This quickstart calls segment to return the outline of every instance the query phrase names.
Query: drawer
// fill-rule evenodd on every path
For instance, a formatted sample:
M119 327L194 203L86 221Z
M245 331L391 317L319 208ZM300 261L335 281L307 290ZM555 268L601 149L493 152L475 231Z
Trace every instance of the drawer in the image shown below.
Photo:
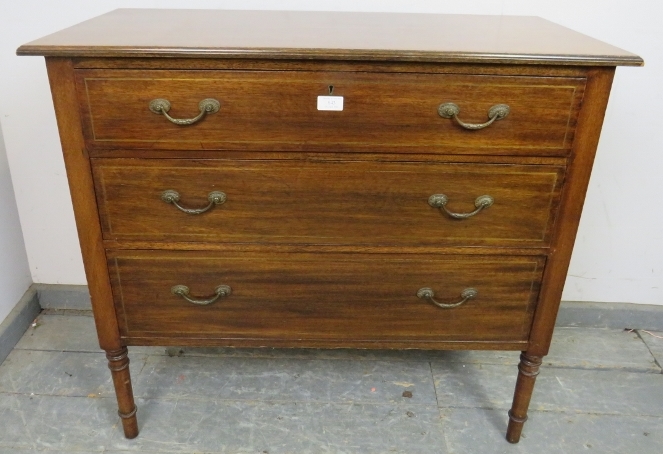
M92 149L124 148L201 150L218 149L232 150L418 152L565 156L569 152L585 82L583 78L427 74L308 71L180 71L78 70L77 79L87 144ZM444 103L454 103L460 108L458 118L467 123L479 124L488 121L491 107L502 104L510 106L508 116L481 130L465 130L454 119L441 117L437 110ZM156 99L166 99L170 104L169 116L178 119L193 119L200 113L199 104L205 98L219 101L219 112L204 115L194 124L182 125L172 124L165 116L151 112L149 103ZM329 93L343 98L343 111L318 110L318 97Z
M557 209L564 168L559 166L477 164L401 163L349 161L255 161L152 159L102 159L93 159L93 171L104 238L110 240L338 244L403 245L498 245L520 247L538 247L547 245ZM451 215L471 213L477 209L477 198L490 195L494 203L468 218L456 219ZM215 204L208 199L216 192L223 193L223 203ZM169 190L177 193L177 203L167 203ZM210 209L200 214L184 213L181 209ZM439 206L440 193L447 198L446 206ZM429 199L437 194L438 203Z
M294 341L324 340L336 342L371 341L482 342L486 341L521 342L527 340L544 261L542 257L429 256L421 255L302 253L223 253L180 251L125 251L107 252L114 299L122 336L131 339L162 337L180 338L275 339ZM476 296L455 307L441 308L423 295L421 289L432 289L432 298L442 304L459 303L465 289L476 289ZM207 305L195 304L172 292L174 286L188 286L188 297L194 301L214 299L219 286L228 286L230 290L219 289L219 299Z

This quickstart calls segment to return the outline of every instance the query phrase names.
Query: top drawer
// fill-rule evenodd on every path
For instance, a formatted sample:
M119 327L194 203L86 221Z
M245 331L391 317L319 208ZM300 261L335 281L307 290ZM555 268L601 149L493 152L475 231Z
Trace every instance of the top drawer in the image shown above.
M586 80L580 78L394 73L289 71L190 71L78 70L77 83L87 144L92 149L134 148L164 150L206 150L372 152L408 152L474 154L564 156L569 152ZM174 124L163 115L150 110L151 100L164 99L170 103L169 115L175 119L193 119L199 115L199 102L210 98L219 101L219 112L205 114L192 124ZM508 115L481 129L467 130L453 118L445 118L439 114L440 104L453 103L459 107L457 118L466 123L479 124L488 122L492 106L504 104L509 106ZM327 96L331 93L344 99L342 110L318 110L318 96Z

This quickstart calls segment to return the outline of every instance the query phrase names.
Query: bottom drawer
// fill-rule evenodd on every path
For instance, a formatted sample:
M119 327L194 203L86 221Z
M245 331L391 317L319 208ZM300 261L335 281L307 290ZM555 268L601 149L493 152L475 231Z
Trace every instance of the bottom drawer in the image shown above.
M107 251L110 273L121 334L129 345L156 343L173 345L165 339L176 339L184 345L186 339L224 339L223 345L247 344L241 340L253 339L253 345L321 345L364 346L373 342L421 343L450 342L523 342L527 340L544 262L542 257L455 256L440 256L393 254L281 253L233 253L181 251ZM461 292L472 287L478 293L455 307L439 307L433 303L452 304L462 301ZM173 286L188 286L189 294L173 294ZM222 285L230 287L231 291L221 289L218 296L214 291ZM432 298L426 296L425 287L433 290ZM206 304L195 304L216 297L216 301Z

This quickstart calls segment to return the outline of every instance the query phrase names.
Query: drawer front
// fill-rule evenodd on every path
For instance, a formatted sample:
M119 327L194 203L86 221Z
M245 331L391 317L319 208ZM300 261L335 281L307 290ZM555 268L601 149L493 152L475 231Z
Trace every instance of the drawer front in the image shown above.
M460 341L475 342L492 341L515 342L527 340L544 260L540 257L427 256L371 254L220 253L181 251L108 251L108 259L115 303L123 338L171 337L178 338L273 339L347 341ZM462 292L470 287L478 293L457 307L443 308L437 306L429 299L417 296L422 288L432 288L434 299L443 304L460 303ZM172 288L179 285L188 286L188 298L201 300L214 298L216 289L223 285L230 287L216 301L206 305L195 304L172 292Z
M210 149L304 151L438 152L478 154L523 154L560 156L568 154L586 79L574 78L347 72L275 71L184 71L78 70L77 82L84 119L84 128L89 148L125 148L206 150ZM507 116L480 130L466 130L453 119L440 116L437 109L444 103L455 103L460 109L458 117L462 122L478 124L487 122L492 105L506 104L510 108ZM212 98L221 103L218 112L205 115L194 124L178 125L149 109L150 101L165 98L170 104L169 115L177 119L191 119L199 115L199 101ZM343 98L343 111L318 110L318 97L329 93Z
M360 162L249 161L154 159L102 159L93 159L93 169L104 238L110 240L282 243L401 245L498 245L524 247L546 246L557 209L559 189L563 178L563 167L514 165ZM451 214L467 214L477 210L477 198L489 195L494 202L466 219L456 219ZM209 195L222 191L225 200L218 204L208 201ZM181 209L210 209L200 214L184 213ZM179 201L168 199L166 191L176 191ZM446 205L440 207L439 194L446 196ZM438 202L429 199L437 194Z

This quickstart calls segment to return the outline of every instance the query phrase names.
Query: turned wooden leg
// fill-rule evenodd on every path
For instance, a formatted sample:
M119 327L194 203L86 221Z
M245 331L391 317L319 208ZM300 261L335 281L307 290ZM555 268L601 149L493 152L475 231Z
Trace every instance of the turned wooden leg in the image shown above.
M118 413L122 421L125 437L130 439L135 438L138 434L138 428L136 415L137 409L134 400L130 374L128 352L127 348L123 346L120 350L106 351L106 356L109 362L108 366L111 371L119 409Z
M518 366L519 371L511 410L508 412L509 416L509 421L506 436L507 441L511 443L518 443L524 424L527 419L527 412L535 383L536 377L539 373L539 368L542 362L542 357L529 355L524 351L520 357L520 362Z

